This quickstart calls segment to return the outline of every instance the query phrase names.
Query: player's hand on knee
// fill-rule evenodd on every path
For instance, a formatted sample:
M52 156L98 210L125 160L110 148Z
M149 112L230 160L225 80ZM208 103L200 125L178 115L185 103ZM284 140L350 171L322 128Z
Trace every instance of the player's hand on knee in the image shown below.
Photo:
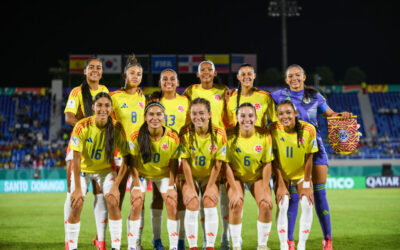
M287 195L289 198L290 200L290 195L288 189L287 190L286 186L278 186L275 196L276 196L276 204L280 204L282 205L284 201L284 197Z
M177 204L177 199L178 195L176 190L174 189L169 189L168 191L167 189L166 198L167 202L170 198L170 202L171 200Z
M301 188L303 189L299 192L299 196L301 200L304 195L308 200L311 205L315 205L314 204L313 189L311 184L311 186L307 188Z
M78 208L82 206L84 201L84 197L81 190L79 189L77 189L73 191L71 195L71 207L74 208Z
M130 196L131 205L133 205L133 202L134 204L136 200L141 200L143 201L142 193L141 190L137 189L135 189L131 191Z
M116 200L114 201L116 201L118 205L120 201L120 193L118 187L114 187L114 185L109 192L105 196L105 198L109 199L112 198Z
M192 199L197 198L198 200L198 195L196 191L190 188L188 188L183 194L183 202L186 207L187 207L189 203L190 203Z
M229 201L229 205L231 209L234 209L238 207L243 205L243 200L244 202L243 195L240 193L242 192L234 192L230 198Z
M212 203L212 204L216 206L218 203L219 196L218 192L218 188L214 187L216 185L206 187L203 197L203 201L204 203L206 199L209 199Z
M224 96L225 94L225 100L228 104L230 98L232 95L235 90L236 92L236 89L228 89L227 91L226 89Z

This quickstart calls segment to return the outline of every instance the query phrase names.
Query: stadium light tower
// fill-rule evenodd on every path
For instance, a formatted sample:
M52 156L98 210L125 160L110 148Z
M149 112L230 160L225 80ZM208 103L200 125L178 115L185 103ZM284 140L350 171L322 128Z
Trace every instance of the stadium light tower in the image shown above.
M268 15L272 17L281 17L282 40L282 70L284 73L288 65L287 60L287 36L286 19L287 17L300 16L300 12L301 8L298 4L297 0L270 0L269 3L268 11Z

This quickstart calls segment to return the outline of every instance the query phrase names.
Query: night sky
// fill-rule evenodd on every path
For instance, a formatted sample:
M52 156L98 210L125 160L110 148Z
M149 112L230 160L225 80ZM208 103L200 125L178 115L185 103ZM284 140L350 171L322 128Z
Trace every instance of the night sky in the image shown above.
M229 53L258 53L258 72L270 67L281 68L281 19L268 17L268 1L182 1L178 2L166 1L160 3L148 0L125 3L86 1L73 2L69 1L45 3L41 1L26 2L22 1L3 2L0 18L2 43L1 50L1 86L47 86L52 78L47 69L58 65L58 59L67 60L69 54L127 54L133 52L137 54L159 53L164 54ZM325 65L333 69L336 80L343 80L346 69L353 66L358 66L366 72L368 83L400 83L398 79L398 63L400 41L398 37L400 18L398 10L387 1L357 1L339 0L335 1L299 0L301 8L300 17L292 17L287 19L288 39L288 64L296 63L302 65L307 71L312 72L316 66Z

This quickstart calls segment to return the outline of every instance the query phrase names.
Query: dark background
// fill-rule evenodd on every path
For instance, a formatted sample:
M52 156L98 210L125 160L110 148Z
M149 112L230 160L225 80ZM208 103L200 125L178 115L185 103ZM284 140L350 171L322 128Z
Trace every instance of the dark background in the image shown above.
M228 53L258 53L258 73L274 66L281 71L281 19L268 17L268 1L251 1L225 0L223 1L131 1L124 3L111 1L49 2L6 1L2 3L0 19L1 27L1 86L49 86L52 76L49 72L50 67L60 67L59 59L67 62L69 54L148 54L159 53L163 54ZM287 18L288 49L288 64L296 63L302 65L307 72L313 72L317 66L327 66L333 70L335 81L342 81L348 68L358 66L365 72L367 84L381 83L398 84L398 64L400 39L398 37L400 19L397 8L388 1L339 1L298 0L301 9L299 17Z

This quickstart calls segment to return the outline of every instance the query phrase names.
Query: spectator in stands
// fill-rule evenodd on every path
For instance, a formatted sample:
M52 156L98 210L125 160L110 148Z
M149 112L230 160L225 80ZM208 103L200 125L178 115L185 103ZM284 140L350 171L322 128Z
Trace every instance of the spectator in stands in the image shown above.
M40 175L39 170L36 169L34 172L33 177L35 179L40 179Z
M375 139L377 136L377 132L376 127L373 123L370 128L372 138Z

